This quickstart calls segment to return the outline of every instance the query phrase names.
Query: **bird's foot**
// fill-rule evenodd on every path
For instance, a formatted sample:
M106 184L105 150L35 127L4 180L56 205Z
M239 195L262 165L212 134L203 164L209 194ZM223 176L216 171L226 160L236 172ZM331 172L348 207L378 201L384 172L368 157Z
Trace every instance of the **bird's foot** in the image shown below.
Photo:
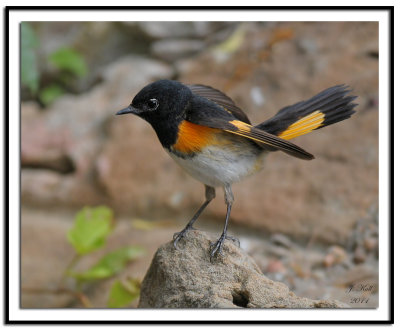
M210 260L211 262L213 258L217 256L222 255L222 250L224 241L226 237L227 236L223 234L217 241L210 246L211 251L210 256Z
M184 237L186 236L187 232L191 230L195 230L196 229L192 227L194 226L187 226L181 231L176 233L175 232L173 236L174 246L177 250L178 249L177 245L180 240Z
M240 248L240 242L238 238L232 236L228 236L227 234L226 239L227 239L232 241L236 246Z
M223 246L225 239L231 240L234 243L239 247L240 247L240 241L236 238L231 236L225 235L227 234L222 234L218 240L210 246L211 251L210 254L210 260L214 259L213 258L223 254Z

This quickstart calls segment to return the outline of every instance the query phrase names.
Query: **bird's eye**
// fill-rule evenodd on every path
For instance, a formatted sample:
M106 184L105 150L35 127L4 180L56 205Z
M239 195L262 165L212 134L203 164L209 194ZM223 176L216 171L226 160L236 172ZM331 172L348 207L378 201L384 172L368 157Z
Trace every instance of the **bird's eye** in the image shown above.
M149 109L153 110L157 109L157 108L159 104L157 99L153 98L149 100L148 99L147 105Z

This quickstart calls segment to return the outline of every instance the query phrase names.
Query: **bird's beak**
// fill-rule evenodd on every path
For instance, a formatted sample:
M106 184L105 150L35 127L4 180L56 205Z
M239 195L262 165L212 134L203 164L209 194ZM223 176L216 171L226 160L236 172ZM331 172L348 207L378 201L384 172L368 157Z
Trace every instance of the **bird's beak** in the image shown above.
M137 109L136 109L130 105L129 107L128 105L128 107L121 110L116 113L116 115L121 115L130 113L133 114L137 114Z

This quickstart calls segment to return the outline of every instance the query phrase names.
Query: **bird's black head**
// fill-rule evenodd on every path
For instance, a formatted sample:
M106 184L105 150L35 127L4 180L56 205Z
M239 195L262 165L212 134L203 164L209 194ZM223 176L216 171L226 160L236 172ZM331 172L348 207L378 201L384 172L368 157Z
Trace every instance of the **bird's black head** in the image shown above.
M176 81L168 80L159 80L144 87L133 99L130 105L126 108L116 113L118 115L131 113L141 117L152 124L156 120L164 119L181 114L189 101L190 101L191 93L190 89L181 83Z
M119 115L131 113L138 116L150 123L155 130L162 144L166 146L174 142L176 138L176 134L177 128L185 116L185 109L188 107L192 97L192 93L189 88L180 82L169 80L159 80L144 87L133 99L131 103L127 108L123 109L115 114Z

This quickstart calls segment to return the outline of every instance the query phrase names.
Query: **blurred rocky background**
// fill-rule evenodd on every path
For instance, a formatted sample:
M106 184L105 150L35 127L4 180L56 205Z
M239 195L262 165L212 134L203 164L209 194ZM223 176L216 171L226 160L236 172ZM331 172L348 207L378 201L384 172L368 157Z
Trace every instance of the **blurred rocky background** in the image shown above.
M278 151L268 156L262 172L232 187L235 199L229 231L240 239L242 248L254 258L263 272L271 279L284 282L299 296L317 299L337 299L355 308L378 307L378 22L34 22L22 24L21 151L21 193L22 307L82 307L74 296L50 293L62 274L62 270L74 255L65 237L72 224L75 213L84 206L106 205L114 210L116 227L110 246L121 246L132 243L144 246L147 254L129 265L121 276L129 274L142 279L158 246L172 239L172 233L181 230L203 201L203 186L184 173L162 149L151 127L137 117L114 117L115 112L128 105L135 94L147 83L163 78L210 85L228 94L256 124L274 115L280 108L308 98L322 90L336 84L348 84L358 96L356 113L351 119L293 140L315 156L312 162L298 160ZM217 198L207 209L197 224L197 228L217 233L222 230L225 211L222 191L218 191ZM104 290L111 285L108 279L86 289L94 307L105 307ZM96 262L97 253L88 263ZM360 289L368 284L368 292Z

